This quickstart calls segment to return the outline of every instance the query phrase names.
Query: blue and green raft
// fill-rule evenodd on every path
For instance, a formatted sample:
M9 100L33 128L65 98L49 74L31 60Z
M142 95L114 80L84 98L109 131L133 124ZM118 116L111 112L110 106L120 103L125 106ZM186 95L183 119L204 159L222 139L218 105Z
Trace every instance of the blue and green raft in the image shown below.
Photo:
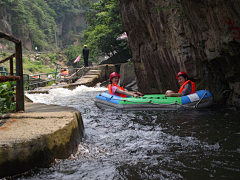
M164 94L159 94L145 95L141 97L132 97L123 98L118 96L112 95L107 92L104 92L97 95L95 99L95 104L100 108L120 109L133 110L172 110L185 108L186 109L203 108L211 106L213 102L213 98L211 93L207 90L200 90L192 94L180 97L167 97L166 98Z

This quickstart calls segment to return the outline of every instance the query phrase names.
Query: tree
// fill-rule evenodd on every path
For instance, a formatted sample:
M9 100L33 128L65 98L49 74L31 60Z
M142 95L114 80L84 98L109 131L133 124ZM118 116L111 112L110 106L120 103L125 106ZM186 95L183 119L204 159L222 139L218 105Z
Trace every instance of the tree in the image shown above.
M86 42L90 48L94 56L107 55L110 57L117 53L124 54L130 56L127 45L127 42L117 41L116 38L124 32L120 15L119 8L117 0L103 0L96 3L90 4L90 8L86 15L86 21L89 27L84 32L84 37L86 40Z
M54 41L54 29L56 29L56 25L55 21L53 17L57 14L51 9L50 9L47 3L43 0L22 1L6 0L1 0L0 5L6 10L7 14L7 18L12 27L13 36L18 37L25 37L29 38L32 42L33 47L37 46L39 50L47 49L51 49L51 45Z
M55 49L55 32L57 29L57 23L61 22L61 20L65 18L68 19L73 18L80 14L84 15L86 11L87 7L83 6L82 0L0 0L0 10L4 10L4 12L0 14L4 15L8 22L11 26L13 36L20 39L24 37L23 43L31 41L32 47L33 48L37 47L39 51L46 50L51 50ZM58 37L60 40L57 42L68 42L64 44L67 44L73 43L68 39L64 39L63 40L64 36ZM62 34L69 34L69 29L64 27ZM81 30L78 31L84 31L79 27L73 27ZM72 36L75 36L75 31Z
M80 46L76 46L72 45L68 47L69 48L64 51L64 52L67 57L68 61L67 65L70 66L70 65L74 66L74 61L79 55L80 53L81 55L82 49ZM84 63L83 58L80 58L80 61L77 63L80 67L83 66Z

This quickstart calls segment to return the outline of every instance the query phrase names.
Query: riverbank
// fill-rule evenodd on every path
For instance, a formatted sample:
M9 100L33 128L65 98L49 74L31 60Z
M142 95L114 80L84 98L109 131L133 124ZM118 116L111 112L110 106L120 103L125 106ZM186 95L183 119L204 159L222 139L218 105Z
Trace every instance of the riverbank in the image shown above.
M77 150L78 145L81 141L84 135L84 127L81 115L75 108L52 105L48 105L37 103L25 102L25 113L20 113L6 114L2 115L0 122L0 178L13 175L24 172L33 168L46 166L53 162L56 159L68 158L72 154L74 154Z

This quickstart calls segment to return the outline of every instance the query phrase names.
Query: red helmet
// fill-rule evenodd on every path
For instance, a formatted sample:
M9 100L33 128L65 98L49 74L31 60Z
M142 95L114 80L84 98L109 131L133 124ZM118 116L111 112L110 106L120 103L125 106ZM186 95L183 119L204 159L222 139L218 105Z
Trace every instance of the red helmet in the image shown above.
M114 72L110 74L110 81L111 83L111 79L114 77L118 76L120 78L121 77L118 73Z
M177 75L176 79L178 80L178 77L181 75L186 75L188 79L188 75L183 71L180 71Z

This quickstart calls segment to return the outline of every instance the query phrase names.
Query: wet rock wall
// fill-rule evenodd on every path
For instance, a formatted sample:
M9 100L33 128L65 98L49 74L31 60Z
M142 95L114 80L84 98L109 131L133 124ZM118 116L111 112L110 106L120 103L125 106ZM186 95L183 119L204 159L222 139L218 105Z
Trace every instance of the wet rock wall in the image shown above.
M196 84L196 89L209 89L214 95L215 102L222 103L237 104L240 93L240 69L240 1L234 0L159 0L118 0L123 24L128 36L129 45L132 52L135 71L138 81L139 90L145 93L163 93L168 89L172 89L178 91L179 86L176 80L176 74L180 71L185 71Z

